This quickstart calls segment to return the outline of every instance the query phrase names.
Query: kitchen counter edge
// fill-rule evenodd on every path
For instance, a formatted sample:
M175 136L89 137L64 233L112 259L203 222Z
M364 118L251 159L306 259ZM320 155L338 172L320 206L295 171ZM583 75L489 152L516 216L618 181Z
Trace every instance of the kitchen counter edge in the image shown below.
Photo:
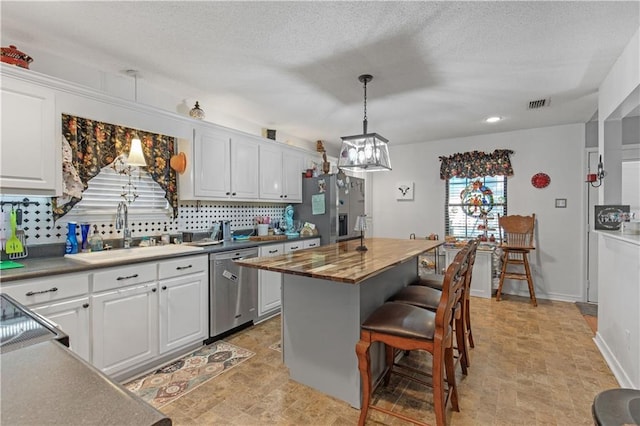
M51 257L16 259L17 262L23 264L23 268L8 269L0 271L0 284L10 283L21 280L80 272L85 272L122 265L130 265L168 259L229 251L266 245L299 241L320 238L317 236L276 240L256 241L247 240L208 246L204 246L202 251L194 252L168 254L136 259L121 259L99 264L91 264L74 261L64 257Z

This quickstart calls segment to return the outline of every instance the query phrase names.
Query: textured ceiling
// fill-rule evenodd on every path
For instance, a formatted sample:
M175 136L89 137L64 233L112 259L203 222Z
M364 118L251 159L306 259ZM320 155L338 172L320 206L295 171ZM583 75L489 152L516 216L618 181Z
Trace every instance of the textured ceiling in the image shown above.
M1 2L2 45L15 44L26 52L29 46L115 73L128 69L140 70L140 78L191 101L197 99L210 117L219 111L311 141L319 139L338 145L341 136L360 133L363 114L363 89L356 76L367 72L375 77L368 87L368 129L387 137L392 144L410 143L478 134L588 121L596 112L598 87L640 24L639 2L365 2L189 2ZM537 110L526 109L530 100L549 98L552 106ZM491 126L482 121L495 114L506 119Z

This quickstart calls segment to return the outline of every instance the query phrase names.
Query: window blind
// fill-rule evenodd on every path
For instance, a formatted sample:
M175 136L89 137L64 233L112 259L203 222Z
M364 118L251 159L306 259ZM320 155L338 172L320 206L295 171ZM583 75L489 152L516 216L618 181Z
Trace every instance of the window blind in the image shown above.
M487 237L494 235L496 239L499 239L498 215L507 215L507 180L505 176L487 176L475 178L450 178L445 183L446 192L445 203L445 231L447 236L454 236L459 239L466 239L475 238L485 234L485 227Z
M129 191L128 187L129 177L125 174L120 174L108 166L101 169L100 173L88 182L88 188L84 191L82 200L76 204L70 214L76 215L94 215L115 213L119 202L125 201L121 194ZM164 196L164 191L151 177L144 169L133 169L131 173L131 183L135 188L131 187L131 191L135 191L138 195L134 202L128 204L128 214L159 214L166 215L170 213L169 205Z

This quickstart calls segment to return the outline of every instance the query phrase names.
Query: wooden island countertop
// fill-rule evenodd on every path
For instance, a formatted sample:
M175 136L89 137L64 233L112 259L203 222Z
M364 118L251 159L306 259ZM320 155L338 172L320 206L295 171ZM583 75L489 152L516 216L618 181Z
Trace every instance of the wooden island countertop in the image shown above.
M443 242L431 240L376 238L365 238L364 243L368 250L363 252L355 250L361 244L359 239L302 250L274 257L265 257L237 260L236 263L242 266L258 268L271 271L316 278L345 283L356 284L406 261L410 260L423 253L440 246Z

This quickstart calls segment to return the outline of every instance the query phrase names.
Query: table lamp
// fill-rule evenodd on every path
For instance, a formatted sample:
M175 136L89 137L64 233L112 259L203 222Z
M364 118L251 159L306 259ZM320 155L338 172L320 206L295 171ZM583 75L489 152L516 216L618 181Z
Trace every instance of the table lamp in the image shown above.
M357 216L355 225L354 230L356 231L360 231L360 240L361 240L360 244L361 245L356 248L357 251L366 251L368 250L366 246L364 244L364 232L367 228L367 226L366 215L360 215L358 216Z

